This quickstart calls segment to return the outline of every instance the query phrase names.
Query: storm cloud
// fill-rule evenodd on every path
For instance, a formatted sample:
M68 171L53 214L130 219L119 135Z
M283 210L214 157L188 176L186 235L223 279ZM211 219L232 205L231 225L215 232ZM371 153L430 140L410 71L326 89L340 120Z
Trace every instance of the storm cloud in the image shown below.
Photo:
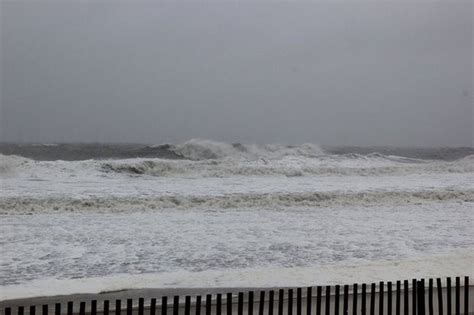
M178 142L193 138L206 138L223 141L251 143L312 143L346 145L468 146L473 145L473 5L471 1L439 2L231 2L171 3L94 1L1 1L1 113L0 140L19 142L130 142L153 143Z

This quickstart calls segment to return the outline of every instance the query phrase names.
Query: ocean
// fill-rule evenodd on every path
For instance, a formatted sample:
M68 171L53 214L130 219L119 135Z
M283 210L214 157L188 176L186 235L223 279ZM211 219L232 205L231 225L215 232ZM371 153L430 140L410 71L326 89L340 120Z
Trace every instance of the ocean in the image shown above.
M0 144L0 253L1 299L49 294L84 293L146 287L209 287L301 285L377 280L397 280L405 275L446 275L457 270L470 273L474 249L474 148L331 147L306 144L292 146L271 144L234 144L195 139L179 144L146 145L130 144Z

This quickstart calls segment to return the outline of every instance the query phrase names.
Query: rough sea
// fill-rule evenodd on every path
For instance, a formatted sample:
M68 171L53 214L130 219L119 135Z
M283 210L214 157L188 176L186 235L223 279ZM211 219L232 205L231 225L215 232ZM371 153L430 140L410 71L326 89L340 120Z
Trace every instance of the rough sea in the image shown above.
M73 293L151 287L266 286L363 281L384 277L379 280L398 280L401 276L444 275L460 270L471 275L474 244L474 148L321 147L313 144L289 145L231 144L206 140L191 140L180 144L149 145L97 144L0 144L0 299L46 294Z

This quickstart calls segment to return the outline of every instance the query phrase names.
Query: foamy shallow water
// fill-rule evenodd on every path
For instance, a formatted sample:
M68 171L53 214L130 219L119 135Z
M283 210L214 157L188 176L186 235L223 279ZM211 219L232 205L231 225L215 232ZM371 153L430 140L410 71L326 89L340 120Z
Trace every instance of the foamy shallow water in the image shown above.
M119 274L176 273L191 273L208 271L229 272L240 269L285 268L300 267L315 268L322 265L341 264L362 265L381 260L403 260L416 257L436 256L457 249L470 249L474 247L474 231L472 227L472 213L473 203L450 202L441 204L429 204L414 206L301 209L269 210L241 209L201 211L191 210L184 211L168 210L125 214L65 213L24 216L10 215L2 218L1 226L2 262L1 276L3 285L24 284L43 278L73 279L78 278L103 277ZM232 286L238 284L238 279L220 285ZM198 281L193 286L204 285Z
M428 269L431 275L446 275L452 272L469 273L474 245L474 160L472 156L449 162L369 154L325 155L312 145L299 148L278 147L244 149L215 144L197 148L192 144L179 149L192 159L183 160L144 159L41 162L14 156L0 156L1 189L0 194L0 273L2 298L33 296L40 293L55 294L66 288L68 293L95 292L102 290L151 287L178 287L302 285L335 281L344 282L357 281L357 274L373 274L386 279L393 279L394 265L398 276ZM447 263L435 263L441 255Z

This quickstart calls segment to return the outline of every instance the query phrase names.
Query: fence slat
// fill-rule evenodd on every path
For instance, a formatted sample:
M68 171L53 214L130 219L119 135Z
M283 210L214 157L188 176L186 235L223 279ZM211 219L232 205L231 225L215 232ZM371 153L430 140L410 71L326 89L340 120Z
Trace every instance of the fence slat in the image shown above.
M217 294L216 297L216 315L221 315L222 313L222 294Z
M449 276L447 279L447 289L446 287L447 293L447 315L452 315L452 311L451 294L451 279Z
M467 275L464 279L464 314L469 314L469 278Z
M334 315L339 315L339 311L340 295L340 285L336 285L335 288L335 294L334 311Z
M248 296L248 315L253 315L253 307L254 297L254 293L253 291L249 291Z
M260 293L259 304L259 315L264 315L265 299L265 291L261 291Z
M321 303L322 297L322 288L321 286L317 286L317 293L316 310L316 315L321 315L321 307L322 301Z
M370 315L375 315L375 296L376 284L374 283L372 283L371 286L370 304Z
M460 277L456 277L455 279L456 283L455 294L455 313L456 315L460 315Z
M301 288L297 288L297 310L296 314L299 315L301 315L302 303L302 290Z
M379 315L383 315L384 311L384 283L382 280L379 284Z
M226 310L226 315L231 315L232 313L232 293L227 293L226 302L227 312Z
M325 299L325 313L326 315L330 315L330 310L331 288L330 286L326 286Z
M127 299L126 312L127 315L132 315L133 309L133 299Z
M243 315L243 292L239 292L238 295L238 315Z
M444 308L443 307L443 300L442 287L441 278L437 278L437 287L438 305L438 313L439 315L443 315Z
M313 315L311 314L312 302L312 287L307 287L307 312L306 310L307 315Z
M404 315L409 315L409 284L408 280L404 280Z
M97 300L92 300L91 303L91 315L97 315Z
M144 315L144 298L139 298L139 304L138 311L138 315Z
M291 315L293 314L293 289L288 289L288 313L286 314Z
M201 295L197 295L199 296L196 296L195 315L200 315L201 313L202 299Z
M396 304L395 310L395 314L398 315L400 315L401 310L400 305L401 307L401 300L400 302L401 296L401 281L397 281L396 284L396 300L395 304Z
M283 315L283 306L284 300L283 302L284 296L284 290L282 289L280 289L279 292L278 310L278 315Z
M149 314L152 315L156 315L156 298L152 298L150 302L150 310Z
M367 286L364 282L362 285L361 308L361 313L362 315L366 315L366 296Z
M179 315L179 298L180 300L179 296L174 296L173 301L173 315Z
M358 313L358 307L357 303L358 297L358 284L353 284L353 315L357 315Z
M268 315L273 315L274 299L274 290L270 290L269 295L269 300L268 311Z
M344 285L344 290L343 307L343 313L344 315L348 315L348 303L349 287L348 285Z
M392 315L392 281L388 281L387 284L387 315Z
M428 288L428 314L430 315L434 315L433 310L434 310L433 305L433 279L431 278L429 279Z
M326 298L324 304L325 313L326 315L330 315L331 311L331 286L327 285L326 288Z
M185 296L185 315L190 315L191 301L191 296Z
M105 300L103 303L103 315L109 315L109 302L110 304L109 300Z
M417 281L417 294L416 292L417 298L417 308L418 314L423 315L425 315L425 299L424 285L424 281L420 280L421 281Z
M212 307L212 296L211 294L207 294L206 297L205 314L207 315L211 315ZM178 315L177 313L176 315Z
M167 313L167 297L165 296L162 297L161 308L161 315L166 315Z
M387 283L387 315L392 315L392 282L390 281L388 282Z
M412 315L416 315L417 313L417 293L416 295L417 287L417 279L412 279Z
M121 300L116 300L115 303L115 313L116 315L120 315L121 313Z
M84 302L80 302L80 304L79 315L85 315L85 313L86 303Z

